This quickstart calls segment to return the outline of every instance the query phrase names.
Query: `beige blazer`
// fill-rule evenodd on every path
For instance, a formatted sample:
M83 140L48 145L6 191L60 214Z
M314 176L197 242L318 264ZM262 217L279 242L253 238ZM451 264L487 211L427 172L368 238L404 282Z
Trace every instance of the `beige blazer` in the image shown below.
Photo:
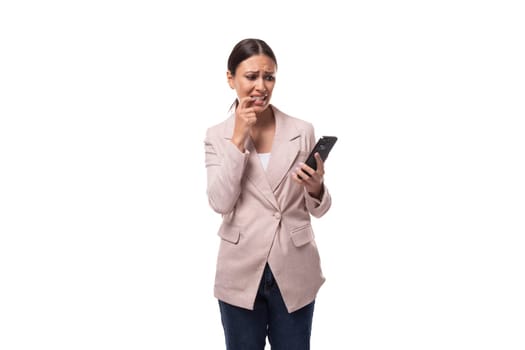
M207 170L207 193L210 206L224 217L218 233L221 239L217 262L214 293L217 298L227 303L252 310L265 264L269 264L288 310L292 312L312 302L325 279L321 271L320 260L309 216L321 217L331 206L331 198L326 187L320 201L310 196L303 187L292 180L291 173L300 161L304 161L315 143L314 129L310 123L291 117L272 106L276 121L276 129L268 167L264 171L251 139L247 140L244 154L231 142L235 118L233 109L227 120L208 129L205 140L205 158Z

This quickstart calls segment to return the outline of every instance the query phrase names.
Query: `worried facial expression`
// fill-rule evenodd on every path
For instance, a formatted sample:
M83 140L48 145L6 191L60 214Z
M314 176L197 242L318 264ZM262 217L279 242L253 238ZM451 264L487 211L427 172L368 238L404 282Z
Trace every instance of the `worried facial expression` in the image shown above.
M253 102L251 106L254 108L256 113L263 112L269 105L273 89L275 84L276 64L272 59L265 55L255 55L241 62L238 66L234 76L228 70L227 74L228 82L231 88L235 89L239 100L249 96Z

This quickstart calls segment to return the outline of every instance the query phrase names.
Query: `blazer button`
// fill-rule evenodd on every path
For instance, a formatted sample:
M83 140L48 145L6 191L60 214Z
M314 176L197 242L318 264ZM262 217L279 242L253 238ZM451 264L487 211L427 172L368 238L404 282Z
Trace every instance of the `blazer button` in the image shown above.
M278 220L282 219L281 218L281 214L279 212L275 212L277 213L274 213L274 217Z

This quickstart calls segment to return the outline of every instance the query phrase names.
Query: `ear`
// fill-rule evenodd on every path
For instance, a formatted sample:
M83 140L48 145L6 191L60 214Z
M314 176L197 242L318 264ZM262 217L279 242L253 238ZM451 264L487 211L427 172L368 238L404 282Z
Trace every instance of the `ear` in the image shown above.
M229 85L231 89L235 89L234 88L233 78L234 78L230 71L228 69L227 74L227 80Z

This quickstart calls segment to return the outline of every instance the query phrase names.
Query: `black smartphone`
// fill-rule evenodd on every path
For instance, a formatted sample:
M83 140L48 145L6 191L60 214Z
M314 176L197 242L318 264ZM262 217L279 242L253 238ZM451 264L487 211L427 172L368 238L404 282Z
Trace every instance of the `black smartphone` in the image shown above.
M327 159L330 152L337 140L337 137L333 136L322 136L318 141L312 150L305 162L305 164L312 168L312 169L317 170L317 164L314 155L317 151L324 163Z

